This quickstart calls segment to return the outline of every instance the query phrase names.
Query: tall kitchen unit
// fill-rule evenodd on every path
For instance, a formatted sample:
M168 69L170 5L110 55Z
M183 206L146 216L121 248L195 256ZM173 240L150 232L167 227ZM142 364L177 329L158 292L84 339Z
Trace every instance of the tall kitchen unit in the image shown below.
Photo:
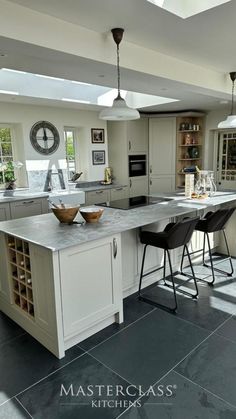
M170 192L175 190L175 180L176 166L175 162L176 158L176 117L153 117L149 119L149 192L150 194L162 192Z
M108 146L109 164L112 169L112 174L116 183L128 185L128 196L132 197L142 195L148 194L148 118L140 118L139 120L118 122L114 121L107 122L108 142Z

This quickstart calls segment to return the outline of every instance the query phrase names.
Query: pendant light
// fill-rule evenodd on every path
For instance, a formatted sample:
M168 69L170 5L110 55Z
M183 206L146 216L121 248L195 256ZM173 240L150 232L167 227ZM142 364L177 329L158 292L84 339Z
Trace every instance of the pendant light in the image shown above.
M234 86L236 78L236 72L229 72L232 83L232 88L231 107L231 112L227 119L223 121L218 124L218 128L222 128L220 129L227 128L236 128L236 115L234 112Z
M111 30L115 44L116 42L117 49L117 79L118 89L117 87L118 92L117 96L114 100L111 108L107 108L101 111L98 118L105 120L116 121L133 120L141 118L139 112L135 109L128 107L125 101L120 94L120 64L119 49L119 45L123 37L124 29L120 28L115 28Z

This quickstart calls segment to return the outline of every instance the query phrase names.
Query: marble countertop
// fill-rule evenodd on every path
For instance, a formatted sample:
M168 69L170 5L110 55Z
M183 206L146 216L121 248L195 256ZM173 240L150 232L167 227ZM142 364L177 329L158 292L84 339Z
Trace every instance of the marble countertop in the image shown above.
M0 231L16 236L20 238L47 248L53 251L57 251L114 234L123 232L132 229L142 227L146 225L184 215L189 216L202 215L204 211L212 209L228 202L236 201L236 194L230 193L219 193L214 197L205 199L204 201L183 199L185 197L174 194L162 194L162 196L174 197L173 201L169 201L144 207L140 207L129 210L119 210L105 207L103 215L98 223L94 224L74 224L70 225L64 224L60 224L53 214L45 214L37 216L1 222L0 225ZM84 221L79 213L75 221ZM155 195L160 197L160 194Z
M126 184L119 184L111 183L113 184L106 185L102 185L102 184L86 187L77 187L74 189L72 190L78 191L80 190L84 192L87 192L101 190L113 189L126 187L128 185Z
M79 189L73 190L64 189L66 190L57 190L50 192L33 192L29 190L19 191L21 190L15 191L13 191L13 194L5 195L3 194L5 193L0 193L0 204L3 203L8 203L23 200L42 198L46 198L50 197L51 198L59 196L67 195L80 194L85 192Z

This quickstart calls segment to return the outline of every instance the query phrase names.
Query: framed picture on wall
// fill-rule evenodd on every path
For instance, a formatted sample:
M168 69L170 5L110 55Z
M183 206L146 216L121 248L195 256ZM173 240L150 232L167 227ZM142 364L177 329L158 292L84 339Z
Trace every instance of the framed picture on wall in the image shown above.
M91 131L91 139L92 143L105 143L104 133L104 129L96 128L92 128Z
M92 152L92 159L93 165L104 165L105 163L105 150L95 150L93 151Z

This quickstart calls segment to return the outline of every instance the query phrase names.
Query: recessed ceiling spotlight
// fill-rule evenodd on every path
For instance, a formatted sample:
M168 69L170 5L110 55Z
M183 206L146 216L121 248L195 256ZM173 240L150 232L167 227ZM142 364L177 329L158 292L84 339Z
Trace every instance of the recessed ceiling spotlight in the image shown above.
M98 77L103 78L106 76L102 74L101 74L99 75L98 76Z
M0 51L0 57L7 57L7 54L3 52Z

